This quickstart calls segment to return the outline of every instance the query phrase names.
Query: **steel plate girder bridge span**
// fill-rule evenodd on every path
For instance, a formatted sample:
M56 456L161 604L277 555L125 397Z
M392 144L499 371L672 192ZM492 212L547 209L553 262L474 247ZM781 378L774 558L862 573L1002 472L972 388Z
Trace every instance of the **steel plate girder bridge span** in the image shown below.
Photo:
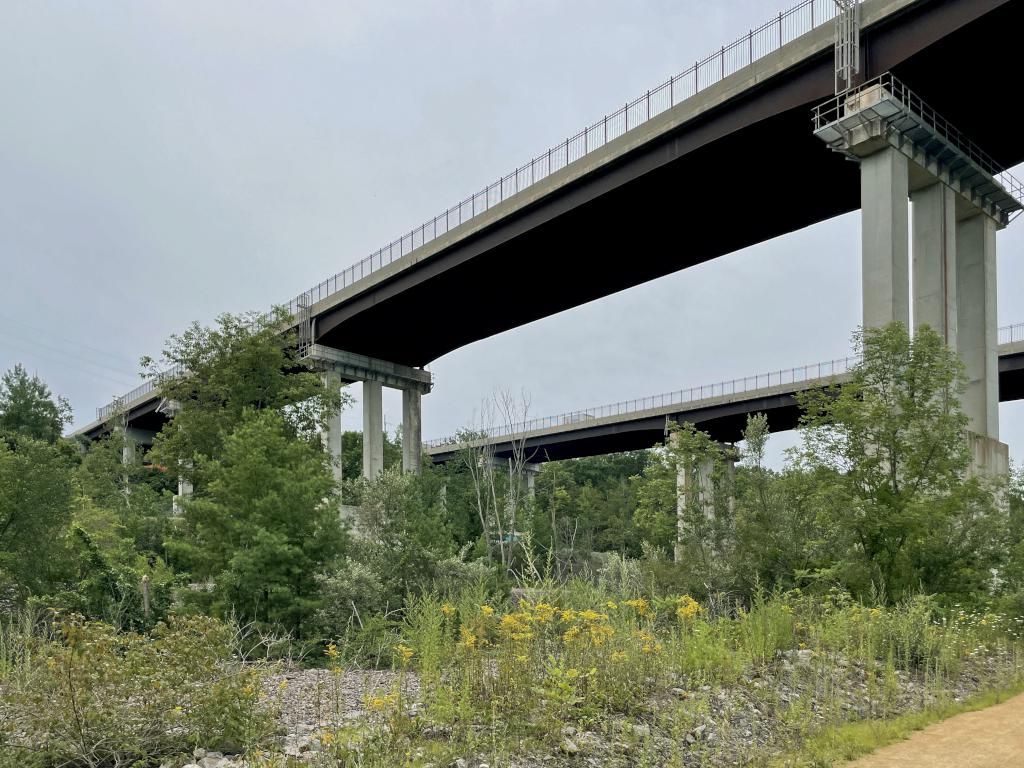
M564 158L556 148L493 187L445 213L438 236L434 218L358 268L374 271L322 284L306 296L319 344L418 367L469 343L859 208L860 188L858 167L823 149L808 124L812 108L834 93L834 26L828 22L670 107L664 107L667 90L624 110L638 124L605 145L603 121L564 144ZM889 70L1007 168L1024 160L1024 144L1017 139L1014 100L1006 98L1005 79L991 74L1017 71L1016 39L1024 24L1024 0L867 0L863 6L862 75L866 80ZM427 333L409 327L410 317L438 317L440 307L451 308L451 317L430 323ZM732 48L721 60L722 72L733 71L732 57L745 55ZM496 290L481 290L479 286L498 286L508 301L495 303ZM453 218L472 217L445 233ZM711 65L694 77L712 77ZM686 88L685 77L674 88Z
M818 364L774 372L586 410L531 420L515 427L514 440L523 442L528 463L537 463L651 448L663 442L670 422L690 422L723 444L741 441L748 414L767 414L770 431L775 432L791 430L797 426L800 413L796 397L797 393L844 382L857 358L843 358ZM1004 402L1024 399L1024 328L1023 324L1000 328L999 363L1000 400ZM435 465L457 459L461 447L455 440L447 438L429 441L425 447ZM512 453L512 442L507 429L498 429L488 438L470 443L475 446L491 445L496 458L509 458Z

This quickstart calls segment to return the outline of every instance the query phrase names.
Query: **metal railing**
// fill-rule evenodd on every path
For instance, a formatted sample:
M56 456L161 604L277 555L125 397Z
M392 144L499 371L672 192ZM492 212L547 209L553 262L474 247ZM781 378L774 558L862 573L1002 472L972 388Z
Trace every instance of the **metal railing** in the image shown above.
M857 355L844 358L705 385L652 396L528 420L514 424L483 429L473 432L493 439L516 436L563 426L584 425L588 422L610 417L678 406L691 406L701 401L748 393L780 386L819 382L849 373L854 365L861 360ZM1024 322L998 328L998 344L1008 344L1024 340ZM428 448L435 448L460 445L463 441L455 436L429 440L423 444Z
M1001 327L998 331L998 344L1009 344L1024 341L1024 323L1019 323L1013 325Z
M145 381L136 388L96 410L97 421L103 421L126 406L147 395L156 392L164 379L181 375L184 371L183 367L178 364L166 370L161 372L155 377Z
M812 118L816 132L843 119L848 112L855 113L861 110L861 103L855 98L859 94L866 94L876 88L881 88L935 133L999 183L1013 199L1024 207L1024 184L1007 171L988 154L943 117L904 84L890 73L885 73L860 85L853 89L830 99L814 108Z
M804 0L789 10L783 12L729 45L720 48L682 72L550 148L545 152L344 270L321 282L284 305L295 315L303 298L311 305L332 295L467 222L669 109L778 49L822 24L834 20L838 12L834 0Z

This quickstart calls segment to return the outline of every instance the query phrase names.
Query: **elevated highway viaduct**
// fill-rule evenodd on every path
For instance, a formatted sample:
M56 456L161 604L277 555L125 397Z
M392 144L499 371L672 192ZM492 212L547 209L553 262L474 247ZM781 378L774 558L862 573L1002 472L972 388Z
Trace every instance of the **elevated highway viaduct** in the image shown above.
M879 199L856 164L823 144L812 123L812 108L835 94L835 4L830 0L806 0L798 6L560 144L363 260L288 302L305 346L316 351L335 382L364 380L364 472L372 476L382 465L380 386L403 389L407 468L418 467L421 395L431 387L424 365L464 345L859 208L863 198L875 218ZM1024 0L866 0L862 6L858 81L891 72L993 159L982 176L1024 162L1024 148L1015 119L1018 100L1006 88L1019 67L1016 45L1024 22ZM153 432L166 419L157 383L149 383L106 407L80 433L94 438L110 428L111 415L141 436ZM865 307L894 287L865 270ZM329 435L328 444L340 447L340 421ZM914 173L902 201L923 181ZM964 177L945 180L963 193ZM994 304L984 311L994 331Z

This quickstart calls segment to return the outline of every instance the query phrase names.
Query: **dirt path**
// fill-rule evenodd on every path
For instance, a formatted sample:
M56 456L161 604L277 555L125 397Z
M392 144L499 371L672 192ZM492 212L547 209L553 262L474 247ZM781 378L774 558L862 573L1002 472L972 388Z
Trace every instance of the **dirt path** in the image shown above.
M1024 768L1024 693L990 708L958 715L915 732L907 740L890 745L854 762L847 764L847 768L907 768L911 767L946 768Z

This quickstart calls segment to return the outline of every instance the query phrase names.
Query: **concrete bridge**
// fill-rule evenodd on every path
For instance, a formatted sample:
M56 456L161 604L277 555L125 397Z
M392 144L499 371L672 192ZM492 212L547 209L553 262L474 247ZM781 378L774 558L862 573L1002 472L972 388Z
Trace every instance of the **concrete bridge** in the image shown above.
M1024 148L1014 122L1016 100L1006 97L1005 73L1017 71L1016 42L1024 23L1024 0L866 0L839 40L835 0L806 0L617 110L359 262L286 303L299 331L300 343L333 384L364 381L364 473L372 477L383 465L381 386L402 389L406 469L419 467L421 396L432 386L424 364L466 344L861 207L864 202L865 325L909 318L909 310L942 330L966 359L971 381L967 400L974 432L999 443L993 413L996 382L994 232L1019 211L1020 189L999 172L1024 160ZM157 382L149 382L107 406L79 433L94 437L111 428L112 414L142 442L167 419ZM915 297L909 297L908 198L914 194L914 211ZM333 452L340 450L340 418L324 437ZM953 319L948 304L960 307L960 336L950 336Z
M664 442L672 423L691 423L722 444L740 442L748 415L767 414L769 429L774 433L796 428L800 414L796 394L845 382L858 358L848 357L726 381L529 420L518 424L487 429L487 436L469 441L451 437L428 441L424 447L435 464L444 464L457 458L466 448L479 449L486 446L496 459L512 458L514 442L522 447L525 461L531 464L650 448ZM1000 328L999 361L999 395L1002 402L1024 399L1024 323Z

